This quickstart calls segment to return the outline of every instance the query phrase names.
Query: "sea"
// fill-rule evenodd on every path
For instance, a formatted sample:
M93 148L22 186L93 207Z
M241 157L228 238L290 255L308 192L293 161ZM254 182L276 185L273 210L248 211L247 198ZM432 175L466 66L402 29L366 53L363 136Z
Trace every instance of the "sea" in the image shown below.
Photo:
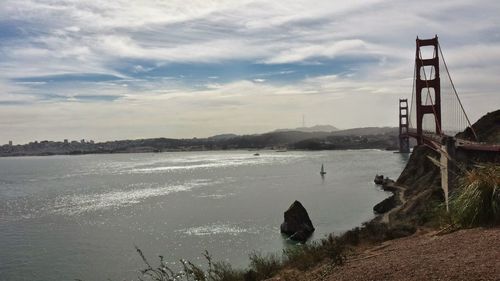
M300 151L235 151L180 152L0 158L0 280L137 280L145 265L135 248L140 248L151 265L157 265L161 254L172 269L179 268L181 258L199 265L207 265L202 253L208 251L214 260L228 262L237 268L247 268L250 253L280 253L286 247L300 247L280 234L279 226L283 221L283 212L297 199L307 210L316 230L311 240L318 240L333 232L339 234L373 218L372 206L391 195L374 185L373 180L377 173L397 179L408 159L408 155L378 150ZM326 176L320 177L321 164L325 167Z

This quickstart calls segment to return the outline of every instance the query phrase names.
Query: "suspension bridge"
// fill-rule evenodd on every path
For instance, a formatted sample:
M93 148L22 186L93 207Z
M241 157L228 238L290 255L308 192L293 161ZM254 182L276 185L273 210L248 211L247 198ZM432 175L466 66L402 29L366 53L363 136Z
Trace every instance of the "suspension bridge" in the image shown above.
M399 138L400 152L406 153L410 151L410 138L416 138L418 145L426 145L438 149L436 146L441 144L446 139L453 141L453 146L458 149L474 151L495 152L500 152L500 145L482 143L473 128L464 108L451 77L437 37L429 39L416 39L416 47L414 72L411 103L406 99L399 99ZM472 133L473 139L463 139L456 137L456 134L467 129ZM445 75L440 75L442 70Z

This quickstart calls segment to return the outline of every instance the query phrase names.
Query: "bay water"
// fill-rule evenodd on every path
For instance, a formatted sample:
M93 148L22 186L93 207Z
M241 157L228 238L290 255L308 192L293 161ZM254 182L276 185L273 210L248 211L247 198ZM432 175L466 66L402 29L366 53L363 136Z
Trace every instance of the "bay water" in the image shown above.
M157 264L159 255L163 255L173 268L180 265L178 260L182 258L201 265L205 263L202 254L206 249L216 260L223 260L243 269L248 263L248 254L254 251L279 254L284 247L294 247L280 235L279 226L283 220L283 213L294 200L299 200L306 208L316 229L312 239L319 239L332 232L340 233L373 218L373 206L390 195L372 184L376 173L397 178L407 161L406 155L376 150L344 150L340 151L290 151L286 152L260 151L254 156L255 151L231 151L183 152L34 157L0 158L0 280L135 280L144 265L134 246L139 247L152 264ZM322 163L327 173L323 179L319 173Z

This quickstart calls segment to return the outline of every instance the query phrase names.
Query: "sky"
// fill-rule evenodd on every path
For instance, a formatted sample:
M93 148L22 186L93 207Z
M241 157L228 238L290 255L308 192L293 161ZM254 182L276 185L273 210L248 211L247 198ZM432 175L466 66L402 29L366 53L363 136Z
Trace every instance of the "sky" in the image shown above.
M343 129L357 127L398 125L398 98L411 98L416 36L430 38L437 34L452 77L470 119L474 121L487 112L500 108L499 82L500 74L500 1L365 1L353 0L349 1L171 0L166 1L152 0L0 0L0 142L25 143L34 140L92 139L97 141L159 137L185 138L209 136L224 133L249 134L266 132L279 128L301 127L303 115L307 126L329 124Z

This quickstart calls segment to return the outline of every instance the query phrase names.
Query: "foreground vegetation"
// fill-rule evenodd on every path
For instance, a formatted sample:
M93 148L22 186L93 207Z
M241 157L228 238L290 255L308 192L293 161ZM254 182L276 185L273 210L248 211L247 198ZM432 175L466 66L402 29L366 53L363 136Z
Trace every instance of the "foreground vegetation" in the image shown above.
M261 253L255 252L250 255L250 265L248 270L239 270L233 269L231 265L225 262L214 262L212 258L208 252L203 253L207 263L206 269L196 265L189 261L181 260L181 268L175 271L166 264L162 256L159 257L160 261L158 266L153 267L146 258L140 249L136 249L147 267L141 271L142 276L138 280L170 281L182 279L188 281L228 281L237 280L246 281L261 280L272 277L284 268L289 267L297 268L301 270L306 270L324 260L328 260L333 265L341 265L346 259L348 250L347 245L342 238L331 235L319 241L289 249L284 250L282 256L274 254L261 255Z
M460 227L486 226L491 225L500 224L500 165L492 164L484 164L464 173L466 174L460 179L458 188L451 198L450 207L452 222Z

